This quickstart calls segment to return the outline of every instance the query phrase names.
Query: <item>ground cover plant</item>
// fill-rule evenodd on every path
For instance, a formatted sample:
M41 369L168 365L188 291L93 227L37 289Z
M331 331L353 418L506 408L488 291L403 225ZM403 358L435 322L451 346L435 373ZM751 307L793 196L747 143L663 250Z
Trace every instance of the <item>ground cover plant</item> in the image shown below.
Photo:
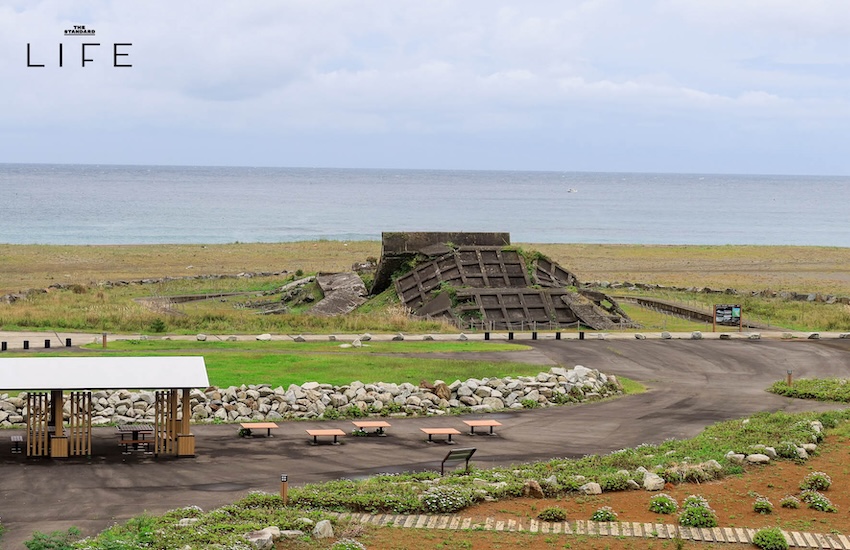
M137 541L143 532L156 532L163 542L153 548L183 547L202 548L206 544L235 544L243 532L271 525L296 529L300 517L320 519L326 511L361 511L379 513L452 513L459 510L471 517L535 518L550 506L563 510L567 517L588 519L600 509L617 515L618 520L654 523L674 523L670 517L649 510L651 494L644 491L617 491L589 497L578 492L581 474L588 480L601 478L613 471L643 467L664 473L673 469L685 454L695 449L712 447L719 462L727 449L746 449L754 438L768 444L780 437L808 440L812 437L811 421L821 421L831 433L832 443L822 444L829 452L811 459L817 471L844 470L842 450L850 437L850 411L835 411L826 413L762 414L743 420L728 421L712 426L691 440L666 442L577 459L562 459L490 469L474 468L468 475L458 470L441 478L436 471L380 475L361 480L339 480L290 488L290 506L284 508L279 496L255 493L232 505L205 512L194 508L176 510L159 517L145 516L117 526L77 547L93 548L147 548L143 545L109 546L118 540ZM813 467L800 461L780 460L766 467L754 467L750 473L728 462L719 474L724 483L672 483L665 492L675 501L674 493L683 494L681 510L694 509L701 511L693 524L710 525L706 518L716 513L715 520L722 526L771 527L770 522L788 530L829 531L832 525L850 525L844 515L831 514L812 509L785 509L768 517L751 510L752 503L738 494L723 495L722 488L732 486L743 495L757 489L766 493L790 490L805 477L801 472ZM365 529L356 539L368 548L434 548L443 535L432 531L431 538L420 539L420 533L428 530ZM559 536L559 547L584 548L649 548L640 541L603 537L598 539ZM548 498L541 500L519 498L525 480L555 477L556 483L543 486ZM524 536L529 548L545 548L553 542L546 535L498 534L503 539ZM189 517L199 520L190 528L178 527L178 520ZM504 514L530 504L525 516ZM301 548L326 548L316 543L303 541ZM464 532L447 532L447 537L466 538ZM469 548L496 548L471 542ZM482 490L494 501L482 503ZM342 534L346 525L334 520ZM791 520L774 516L789 513Z

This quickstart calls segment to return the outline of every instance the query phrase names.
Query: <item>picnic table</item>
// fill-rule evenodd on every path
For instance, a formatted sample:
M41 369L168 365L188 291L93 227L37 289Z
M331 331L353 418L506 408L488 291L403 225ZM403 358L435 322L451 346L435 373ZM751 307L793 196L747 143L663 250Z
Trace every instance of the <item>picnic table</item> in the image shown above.
M446 444L456 444L452 439L452 435L459 435L461 432L453 428L421 428L419 429L428 435L428 442L430 443L434 442L432 438L436 435L446 435L447 437Z
M372 432L378 436L382 437L386 436L384 429L392 426L387 421L352 421L352 425L353 423L357 429L365 432L368 429L373 429L376 431Z
M468 435L476 435L475 430L476 427L489 427L489 435L493 436L497 434L494 433L494 427L503 425L498 421L490 419L484 419L480 420L466 420L462 421L471 428Z
M333 436L333 445L339 445L338 437L346 435L344 431L340 429L309 429L305 431L313 438L313 445L318 445L318 437Z
M129 448L131 445L133 450L138 450L141 444L148 450L153 440L146 439L145 436L149 434L153 434L154 430L153 426L146 424L123 424L117 426L116 430L119 436L119 445L125 446L125 452L129 452ZM132 436L127 440L127 435Z
M267 429L267 437L272 437L271 429L276 429L279 427L276 423L270 422L256 422L252 423L241 423L240 426L244 429L249 431L246 435L252 435L252 429Z

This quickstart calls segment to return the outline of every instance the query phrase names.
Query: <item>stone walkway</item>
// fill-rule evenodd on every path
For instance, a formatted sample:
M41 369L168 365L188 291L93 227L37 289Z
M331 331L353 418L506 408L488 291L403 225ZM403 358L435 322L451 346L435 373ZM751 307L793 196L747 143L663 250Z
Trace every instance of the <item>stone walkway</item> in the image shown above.
M679 538L690 541L724 543L751 543L757 529L723 527L709 528L692 528L670 524L623 522L597 522L580 520L560 522L547 522L534 519L526 520L500 520L490 517L483 520L457 515L432 515L356 514L342 513L333 515L342 520L348 519L368 525L408 528L454 530L479 529L489 531L523 532L551 534L630 537L669 539ZM850 539L843 535L823 534L792 531L783 531L783 535L791 548L850 550Z

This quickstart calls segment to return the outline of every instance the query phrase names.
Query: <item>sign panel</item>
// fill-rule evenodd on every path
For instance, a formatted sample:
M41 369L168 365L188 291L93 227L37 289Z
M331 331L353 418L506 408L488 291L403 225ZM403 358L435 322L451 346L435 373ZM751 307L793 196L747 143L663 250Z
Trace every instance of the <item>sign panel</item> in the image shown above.
M714 305L714 320L717 325L732 326L741 326L741 305Z

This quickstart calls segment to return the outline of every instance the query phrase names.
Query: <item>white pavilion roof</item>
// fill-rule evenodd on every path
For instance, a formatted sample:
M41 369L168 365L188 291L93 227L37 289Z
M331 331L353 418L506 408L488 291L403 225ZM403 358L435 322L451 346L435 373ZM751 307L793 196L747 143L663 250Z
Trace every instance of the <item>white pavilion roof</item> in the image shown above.
M38 390L133 389L207 388L209 384L204 358L199 356L159 356L155 357L58 357L0 358L0 390Z

